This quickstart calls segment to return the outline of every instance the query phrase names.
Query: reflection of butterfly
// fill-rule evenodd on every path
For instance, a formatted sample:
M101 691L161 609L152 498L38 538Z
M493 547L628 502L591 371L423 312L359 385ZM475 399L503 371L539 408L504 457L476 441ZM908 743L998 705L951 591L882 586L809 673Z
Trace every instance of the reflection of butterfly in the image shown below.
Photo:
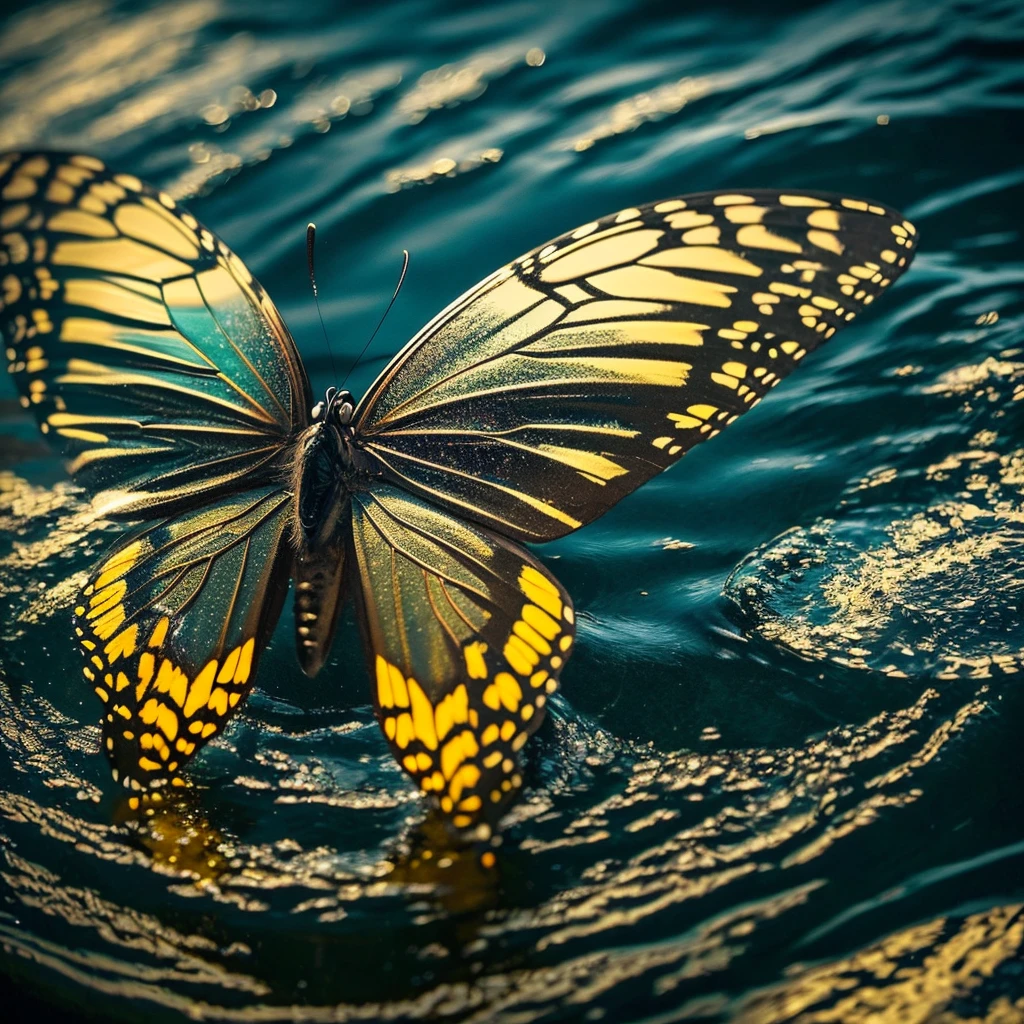
M742 414L907 268L916 230L897 212L859 200L808 193L699 194L626 210L580 227L494 273L439 314L386 368L359 404L334 389L314 407L303 365L275 307L239 259L170 198L88 156L34 155L0 157L0 286L10 368L26 405L69 460L71 472L104 506L149 524L124 539L93 572L75 611L87 679L104 705L104 743L116 776L138 802L182 781L181 769L245 699L293 575L298 659L311 676L326 660L345 589L354 595L370 668L377 716L397 759L460 828L497 815L520 783L518 753L539 723L574 639L569 595L520 542L556 539L582 526Z

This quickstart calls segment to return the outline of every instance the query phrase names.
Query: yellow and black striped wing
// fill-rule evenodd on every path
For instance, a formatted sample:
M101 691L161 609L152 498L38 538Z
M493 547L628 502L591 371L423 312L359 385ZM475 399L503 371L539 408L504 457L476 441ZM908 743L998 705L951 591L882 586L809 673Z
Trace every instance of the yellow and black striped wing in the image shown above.
M76 631L86 657L85 676L104 705L103 742L116 779L130 791L133 806L167 786L184 786L181 769L207 741L219 733L250 691L258 659L278 617L288 586L292 555L286 535L290 498L284 490L268 487L213 501L201 510L189 512L148 527L120 544L92 573L75 609Z
M357 428L385 477L458 513L520 540L544 541L566 534L593 519L701 441L714 436L757 402L811 352L878 297L910 265L916 230L900 213L872 202L829 194L748 191L692 195L627 210L580 227L502 268L448 307L413 339L376 381L357 411Z
M490 531L458 521L413 494L387 484L352 495L355 589L361 612L378 717L397 760L460 829L495 819L521 784L518 753L540 723L574 639L574 616L569 596L543 566L521 548Z
M0 316L5 328L8 365L26 406L65 456L76 479L113 508L150 515L195 502L196 496L242 489L268 481L285 440L305 422L310 403L308 384L291 338L272 302L239 259L172 199L128 174L111 173L94 157L51 153L0 155Z

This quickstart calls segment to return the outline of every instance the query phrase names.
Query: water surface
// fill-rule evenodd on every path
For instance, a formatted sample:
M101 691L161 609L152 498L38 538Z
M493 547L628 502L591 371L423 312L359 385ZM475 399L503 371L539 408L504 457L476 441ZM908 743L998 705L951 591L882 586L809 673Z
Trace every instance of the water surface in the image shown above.
M358 393L421 323L486 272L563 231L615 209L691 191L751 187L840 190L900 207L921 229L921 252L901 283L736 426L578 534L540 550L577 602L580 640L547 723L530 745L526 794L513 811L491 877L462 862L412 871L407 852L423 809L374 723L355 622L345 620L328 667L312 682L297 669L287 614L261 667L258 691L193 769L201 791L193 814L138 836L116 821L115 793L98 750L97 703L80 679L68 610L85 571L119 529L92 515L4 381L0 395L0 968L47 998L115 1020L597 1020L862 1021L883 1006L894 1020L969 1019L1023 1012L1023 747L1014 724L1024 715L1024 359L1021 8L1018 3L914 2L753 5L461 3L421 0L336 12L334 5L191 0L143 4L74 0L6 15L0 25L0 147L41 145L89 151L174 193L240 254L281 307L319 392L333 377L305 275L304 224L318 221L322 305L339 363L359 351L391 292L405 247L413 261L400 301L350 384Z

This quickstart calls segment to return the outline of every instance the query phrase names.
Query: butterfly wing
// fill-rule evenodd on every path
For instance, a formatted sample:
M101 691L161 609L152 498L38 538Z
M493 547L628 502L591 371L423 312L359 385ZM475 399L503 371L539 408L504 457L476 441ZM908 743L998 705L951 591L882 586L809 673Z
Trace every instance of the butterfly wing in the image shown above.
M484 819L494 820L521 784L518 753L539 725L574 637L574 616L569 596L543 566L515 544L490 531L458 521L414 494L386 484L352 495L352 538L360 584L357 589L378 717L397 760L460 829Z
M282 489L267 487L212 501L204 507L150 526L121 543L92 573L75 610L76 630L87 659L84 673L104 705L103 742L116 779L133 792L132 803L169 785L185 785L179 771L210 738L218 734L251 689L257 662L278 617L287 588L292 554L285 538L291 499Z
M0 156L0 308L6 331L8 364L26 406L69 461L73 476L108 506L150 517L224 493L262 484L275 473L284 441L306 422L310 402L308 382L292 340L272 302L238 258L169 197L129 175L109 172L94 157L48 153Z
M285 538L290 500L279 481L287 443L307 421L310 388L291 339L272 303L238 258L168 196L87 156L35 153L0 157L0 296L9 367L26 406L69 461L71 471L105 506L155 522L122 543L94 570L76 609L76 627L86 658L85 674L104 704L104 745L118 779L139 798L169 784L182 784L180 770L201 746L220 731L251 688L257 660L280 612L290 573L291 549Z
M356 412L357 430L386 478L509 537L530 541L551 540L584 525L752 407L808 354L856 316L908 267L915 244L915 229L900 213L873 203L827 194L752 191L741 194L703 193L627 210L582 226L504 267L451 304L408 344L372 386Z

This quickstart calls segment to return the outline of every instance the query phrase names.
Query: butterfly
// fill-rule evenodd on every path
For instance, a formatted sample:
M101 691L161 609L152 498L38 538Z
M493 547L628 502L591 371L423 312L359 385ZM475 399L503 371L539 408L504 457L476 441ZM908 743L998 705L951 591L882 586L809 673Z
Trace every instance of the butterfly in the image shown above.
M363 638L377 719L400 765L457 829L490 828L522 785L520 751L541 722L575 640L575 611L566 590L523 543L551 541L582 527L753 407L808 354L854 318L907 269L916 245L916 228L897 211L865 200L815 192L746 191L689 195L624 210L579 227L497 270L444 309L395 356L360 401L333 387L316 403L293 339L273 303L238 257L170 196L89 156L40 152L0 157L0 309L10 370L26 407L100 509L137 525L93 569L74 609L86 680L102 703L103 747L134 808L188 783L184 767L228 723L251 689L292 579L298 661L309 676L325 664L345 595L352 596Z

